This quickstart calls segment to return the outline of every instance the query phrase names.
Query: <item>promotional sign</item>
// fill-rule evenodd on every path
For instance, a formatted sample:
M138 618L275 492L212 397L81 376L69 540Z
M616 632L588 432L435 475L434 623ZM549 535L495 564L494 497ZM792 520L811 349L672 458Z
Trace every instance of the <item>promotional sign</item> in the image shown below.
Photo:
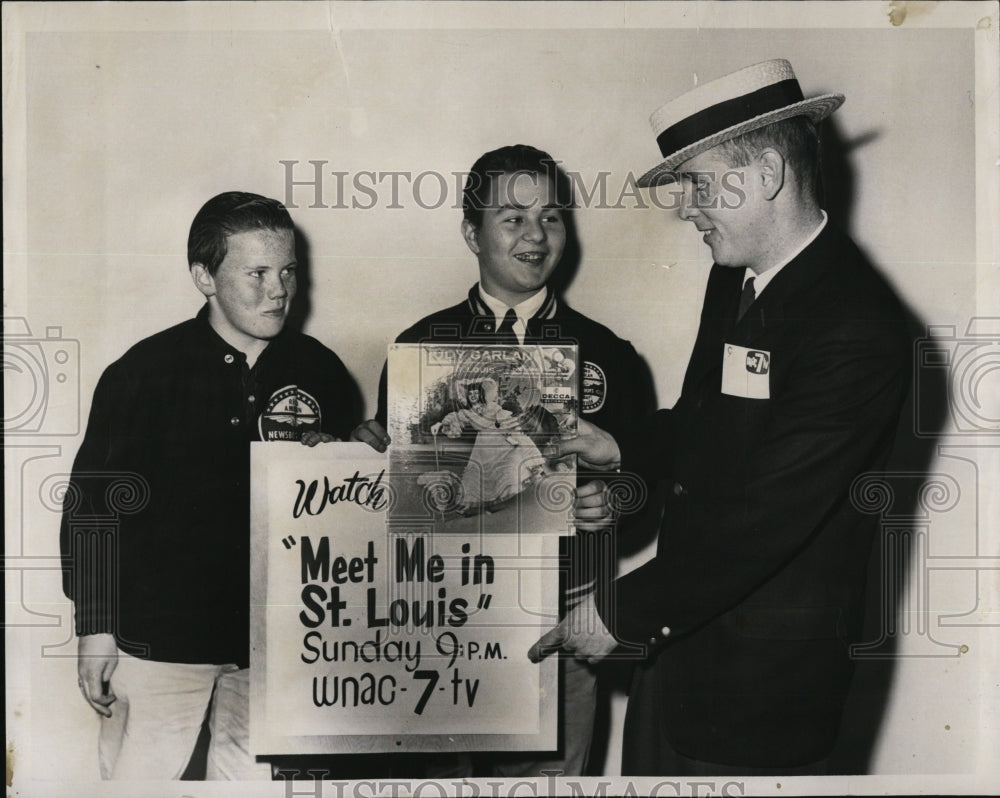
M558 618L558 536L491 533L475 521L483 515L460 516L465 523L455 535L436 532L434 520L442 515L433 498L400 512L419 486L411 473L390 473L389 460L363 444L332 443L317 446L253 444L252 453L253 496L251 666L251 745L254 755L430 750L540 750L556 748L557 684L554 656L535 666L526 657L527 650ZM565 525L570 500L550 501L551 515ZM559 486L540 481L553 496L561 497L572 484L559 474Z

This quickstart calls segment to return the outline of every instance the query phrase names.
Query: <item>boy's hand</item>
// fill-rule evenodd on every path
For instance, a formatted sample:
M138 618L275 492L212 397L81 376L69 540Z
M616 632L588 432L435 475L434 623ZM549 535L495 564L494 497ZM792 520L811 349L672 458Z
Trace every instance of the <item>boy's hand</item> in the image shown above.
M597 611L592 594L589 595L572 608L559 624L544 635L529 649L528 657L531 662L536 663L560 649L577 659L595 664L604 658L617 647L617 641L605 626Z
M390 437L382 425L376 419L370 419L365 421L354 429L350 436L350 440L366 443L379 452L385 452L387 447L391 442Z
M78 640L78 685L88 704L99 714L105 717L111 717L112 712L111 706L117 699L109 684L112 675L118 664L118 650L114 637L107 633L80 636ZM104 685L108 685L106 693Z
M307 446L312 447L321 442L325 443L338 441L341 440L329 433L312 431L308 431L302 434L301 443Z
M621 452L615 439L607 432L581 418L577 422L577 433L576 437L557 440L549 454L555 458L559 458L569 454L578 454L578 465L593 470L614 470L621 466Z
M599 480L593 480L577 487L574 508L574 522L577 529L586 530L596 530L605 528L614 522L613 507L610 500L610 495L604 482Z

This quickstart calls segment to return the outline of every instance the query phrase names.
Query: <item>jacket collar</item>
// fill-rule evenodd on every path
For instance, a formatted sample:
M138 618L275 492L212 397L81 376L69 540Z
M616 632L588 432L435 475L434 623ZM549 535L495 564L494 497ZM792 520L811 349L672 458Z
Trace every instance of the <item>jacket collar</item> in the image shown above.
M495 326L495 317L493 311L483 300L479 291L479 283L470 288L466 304L473 317L471 335L484 335L491 336ZM559 303L551 287L547 285L545 298L538 310L527 320L525 341L537 339L542 335L543 322L552 319L557 313Z
M479 284L475 283L469 291L467 302L470 310L474 316L494 317L493 311L485 302L480 294ZM534 313L528 321L550 319L555 315L558 303L551 287L545 286L546 293L545 298L538 310Z
M247 361L245 353L226 342L215 330L209 322L209 305L207 301L199 310L195 318L196 329L207 351L218 354L222 357L229 355L242 362ZM271 359L283 346L288 334L287 326L272 340L259 356L254 366L256 368L261 364Z
M815 239L789 262L773 279L767 288L734 326L732 332L732 342L737 344L752 343L765 333L779 327L785 322L788 310L802 291L812 286L826 274L830 267L829 259L824 255L832 249L835 235L829 222ZM734 309L738 303L739 287L733 300Z
M830 253L835 246L837 234L828 223L820 234L785 266L739 322L735 322L744 273L743 269L713 266L704 302L699 331L684 380L683 391L694 388L711 374L721 370L722 347L726 342L749 347L767 333L772 333L782 326L800 294L818 281L830 268Z

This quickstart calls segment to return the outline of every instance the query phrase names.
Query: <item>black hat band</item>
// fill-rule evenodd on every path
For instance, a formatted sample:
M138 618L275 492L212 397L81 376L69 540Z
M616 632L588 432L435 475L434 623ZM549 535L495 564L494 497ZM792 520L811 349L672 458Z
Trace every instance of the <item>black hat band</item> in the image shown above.
M791 78L774 83L739 97L724 101L689 116L666 129L656 137L661 154L665 158L709 136L762 115L805 100L797 79Z

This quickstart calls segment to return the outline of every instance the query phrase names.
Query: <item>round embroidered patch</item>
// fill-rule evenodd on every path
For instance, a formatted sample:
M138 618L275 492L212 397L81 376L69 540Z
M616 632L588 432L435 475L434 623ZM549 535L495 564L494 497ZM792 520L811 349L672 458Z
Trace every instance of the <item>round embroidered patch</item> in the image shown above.
M601 409L605 402L607 390L607 381L604 371L595 363L588 361L584 361L583 366L581 384L581 408L583 413L592 413Z
M309 394L293 385L280 389L272 394L259 418L259 428L262 441L299 441L305 431L321 431L321 414L318 402Z

